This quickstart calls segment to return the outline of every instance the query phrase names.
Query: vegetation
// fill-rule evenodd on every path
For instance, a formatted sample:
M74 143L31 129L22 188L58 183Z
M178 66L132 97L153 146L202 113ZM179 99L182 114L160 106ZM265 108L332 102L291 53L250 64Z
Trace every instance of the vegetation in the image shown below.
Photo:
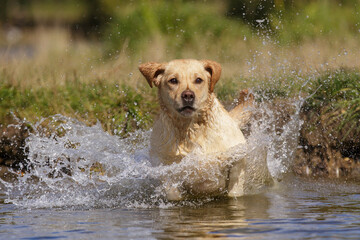
M315 109L322 113L320 114L330 116L328 120L328 125L335 121L339 131L346 126L346 132L343 136L345 139L349 134L351 132L353 136L358 136L360 133L360 72L351 70L340 69L333 72L329 72L318 78L313 83L312 92L315 92L308 100L305 106L306 110Z
M77 118L90 124L94 124L99 120L102 124L104 129L112 133L124 135L130 131L135 129L148 127L152 120L157 105L154 100L154 95L142 95L136 92L132 88L111 84L107 84L101 81L90 83L81 83L76 80L72 81L66 81L64 86L59 87L55 89L40 88L33 90L28 88L21 90L9 84L0 83L0 117L3 121L12 113L22 119L26 119L31 122L39 121L41 117L45 117L57 114L61 114Z

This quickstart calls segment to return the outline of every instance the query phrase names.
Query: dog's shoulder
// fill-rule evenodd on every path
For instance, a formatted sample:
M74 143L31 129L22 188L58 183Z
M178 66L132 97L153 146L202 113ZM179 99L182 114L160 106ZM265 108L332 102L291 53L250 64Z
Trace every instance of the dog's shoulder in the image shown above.
M207 138L207 141L212 143L209 145L214 145L215 149L221 147L223 152L227 149L236 145L245 143L246 141L239 127L237 122L231 117L226 109L225 109L217 98L214 98L214 102L213 106L210 111L208 119L209 123L206 125L208 126L204 132L205 138ZM215 146L219 145L219 147ZM210 140L213 139L213 141Z

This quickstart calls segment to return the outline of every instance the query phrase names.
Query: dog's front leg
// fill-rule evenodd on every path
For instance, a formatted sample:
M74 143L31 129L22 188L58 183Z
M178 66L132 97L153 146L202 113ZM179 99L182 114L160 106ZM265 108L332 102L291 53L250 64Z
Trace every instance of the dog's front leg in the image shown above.
M267 165L267 147L258 147L253 151L249 153L241 159L236 161L233 165L230 171L229 177L228 192L228 196L233 197L238 197L242 196L246 194L254 194L258 193L262 189L267 186L271 186L274 182Z
M245 172L246 168L245 167L245 159L241 159L241 160L234 163L230 170L229 176L228 191L228 196L231 197L239 197L244 195L245 193L245 183L246 179Z

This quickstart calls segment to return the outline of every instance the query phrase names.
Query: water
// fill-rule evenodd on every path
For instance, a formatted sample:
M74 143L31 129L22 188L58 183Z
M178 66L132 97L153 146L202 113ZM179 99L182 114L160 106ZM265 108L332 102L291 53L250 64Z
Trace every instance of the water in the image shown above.
M219 199L200 204L171 206L166 208L156 207L145 208L137 207L127 208L121 207L80 209L72 207L68 208L39 208L29 209L12 204L0 204L0 235L2 239L100 239L162 239L192 237L201 238L216 238L271 239L358 239L360 232L360 204L359 183L353 183L322 181L311 181L293 177L289 177L276 187L260 194L233 199Z
M21 174L13 172L14 179L4 179L0 181L0 239L88 239L111 238L137 239L200 238L295 239L341 238L348 239L357 239L360 234L360 204L359 183L340 180L311 180L293 176L289 172L297 145L298 133L302 123L298 116L302 100L294 99L291 104L294 110L291 118L281 125L276 124L279 120L269 106L264 103L258 107L257 114L260 120L253 124L248 137L248 146L230 150L232 155L243 157L255 156L259 149L267 149L268 168L276 183L270 187L261 186L257 187L251 186L247 192L246 196L235 199L208 197L177 202L170 202L166 199L161 177L170 174L181 175L184 169L188 170L183 178L178 179L174 184L181 184L194 174L193 169L203 168L201 156L190 155L180 164L152 167L148 158L149 135L152 131L139 131L124 139L107 134L99 124L89 127L75 120L59 115L43 119L33 126L35 130L25 142L29 151L30 173ZM213 170L198 178L216 178L220 172Z

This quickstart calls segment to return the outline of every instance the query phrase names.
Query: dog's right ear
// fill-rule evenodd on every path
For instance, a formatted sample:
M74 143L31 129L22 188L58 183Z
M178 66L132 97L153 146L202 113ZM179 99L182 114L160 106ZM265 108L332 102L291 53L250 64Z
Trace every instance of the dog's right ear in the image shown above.
M139 69L140 71L146 79L148 83L152 88L153 84L157 87L160 85L160 76L164 73L165 69L164 64L160 63L152 62L147 62L149 63L144 63L139 66Z

